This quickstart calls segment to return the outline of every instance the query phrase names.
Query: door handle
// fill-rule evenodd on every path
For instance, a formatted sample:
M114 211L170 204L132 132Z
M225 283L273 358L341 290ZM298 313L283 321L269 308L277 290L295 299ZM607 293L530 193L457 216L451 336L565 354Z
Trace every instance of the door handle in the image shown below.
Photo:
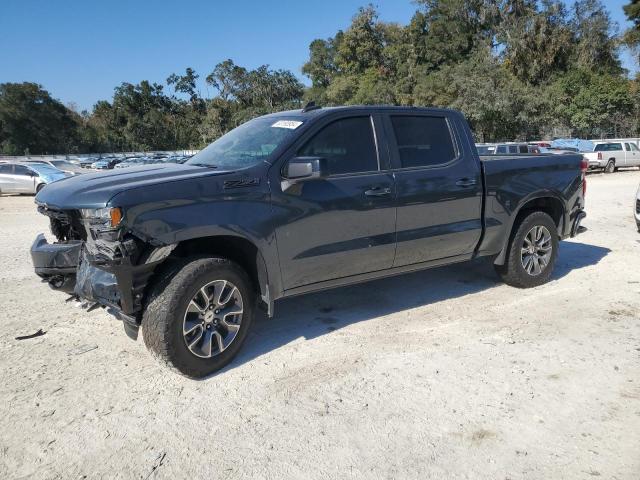
M375 187L367 190L363 193L367 196L377 197L386 196L391 194L391 188L388 187L384 188L379 187Z
M468 187L473 186L477 183L475 179L463 178L456 182L456 185L460 187Z

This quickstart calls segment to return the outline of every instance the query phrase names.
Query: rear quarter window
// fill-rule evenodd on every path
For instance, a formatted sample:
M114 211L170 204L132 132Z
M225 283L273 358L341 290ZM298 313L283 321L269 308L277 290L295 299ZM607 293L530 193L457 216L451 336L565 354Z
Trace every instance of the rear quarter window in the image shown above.
M456 151L448 123L445 117L429 116L391 116L391 121L395 134L401 167L406 168L443 165L456 158Z

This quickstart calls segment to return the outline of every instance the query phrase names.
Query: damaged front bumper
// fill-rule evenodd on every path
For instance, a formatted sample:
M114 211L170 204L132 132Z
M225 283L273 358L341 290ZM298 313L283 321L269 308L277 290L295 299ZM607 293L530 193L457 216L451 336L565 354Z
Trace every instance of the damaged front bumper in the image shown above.
M50 287L70 294L92 309L98 306L104 307L117 318L123 321L128 335L136 338L141 319L146 287L157 268L171 252L174 245L154 247L130 235L123 235L119 232L97 232L87 229L87 240L65 240L55 243L48 243L43 234L38 235L31 248L31 256L36 274L48 283Z

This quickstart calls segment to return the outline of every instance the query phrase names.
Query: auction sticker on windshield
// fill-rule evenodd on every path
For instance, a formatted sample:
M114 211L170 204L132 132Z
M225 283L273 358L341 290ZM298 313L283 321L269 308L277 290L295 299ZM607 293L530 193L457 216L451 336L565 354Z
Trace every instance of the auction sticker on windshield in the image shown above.
M278 128L295 129L299 127L303 122L299 121L289 120L280 120L271 125L274 128Z

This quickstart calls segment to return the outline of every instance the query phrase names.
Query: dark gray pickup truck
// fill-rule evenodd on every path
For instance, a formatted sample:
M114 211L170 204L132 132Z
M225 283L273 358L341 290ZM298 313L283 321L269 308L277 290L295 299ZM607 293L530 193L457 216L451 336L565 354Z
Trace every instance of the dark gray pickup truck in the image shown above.
M308 108L258 117L228 133L182 165L145 166L69 178L46 186L36 197L39 212L49 217L55 244L38 235L31 251L36 273L56 289L72 294L90 309L102 306L123 321L127 333L135 339L141 326L146 346L161 360L186 376L202 377L223 367L237 354L251 326L257 306L272 316L276 299L487 256L504 282L517 287L532 287L548 281L556 261L559 240L577 234L584 215L585 173L587 166L581 155L499 156L479 159L466 119L456 111L405 107Z

